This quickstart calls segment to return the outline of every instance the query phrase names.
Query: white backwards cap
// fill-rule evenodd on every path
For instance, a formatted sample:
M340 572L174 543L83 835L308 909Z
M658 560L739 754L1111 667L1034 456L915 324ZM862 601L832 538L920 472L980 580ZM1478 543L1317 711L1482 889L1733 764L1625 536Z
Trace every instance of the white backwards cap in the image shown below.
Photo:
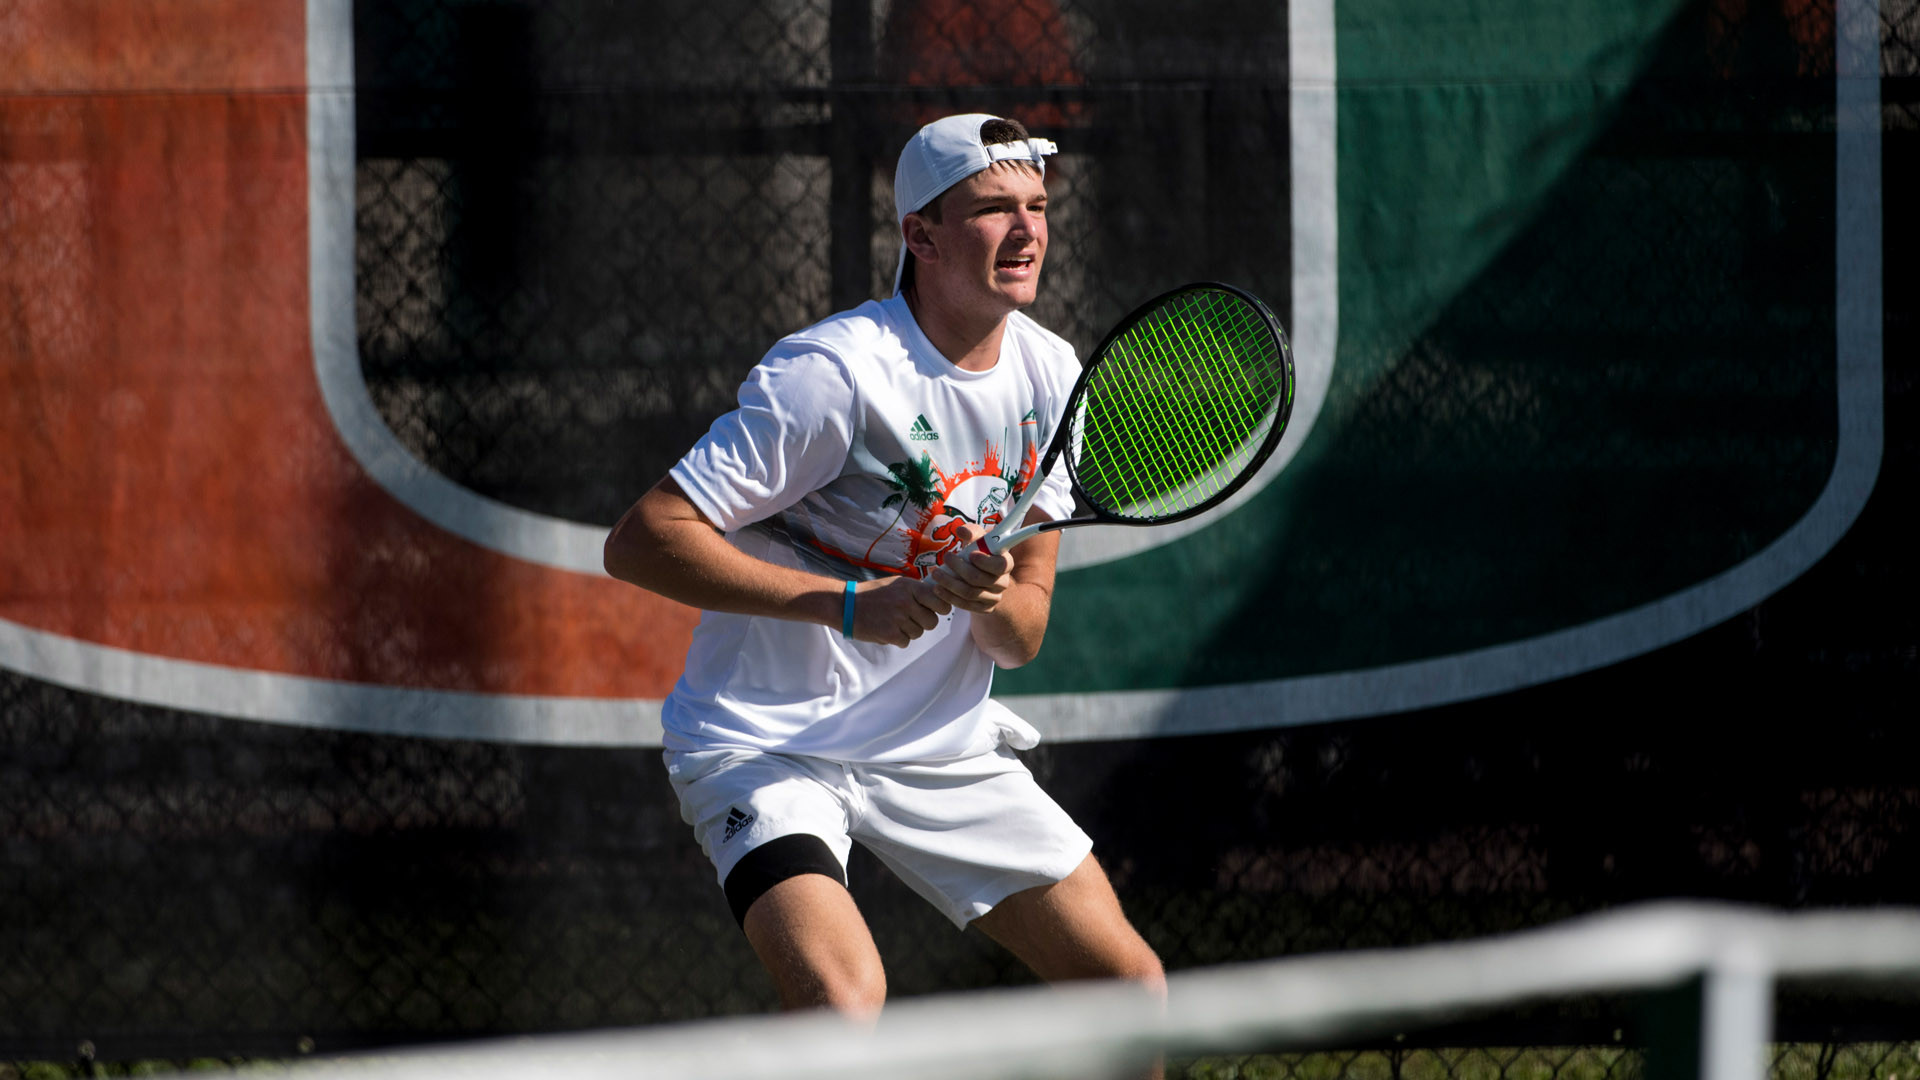
M894 184L897 224L909 214L923 209L953 185L1001 160L1029 161L1045 173L1044 156L1056 153L1059 147L1050 140L1035 138L1004 144L984 145L979 134L984 124L1000 118L987 114L966 114L947 117L924 126L907 143L899 157ZM898 294L908 251L903 239L894 281L894 292Z

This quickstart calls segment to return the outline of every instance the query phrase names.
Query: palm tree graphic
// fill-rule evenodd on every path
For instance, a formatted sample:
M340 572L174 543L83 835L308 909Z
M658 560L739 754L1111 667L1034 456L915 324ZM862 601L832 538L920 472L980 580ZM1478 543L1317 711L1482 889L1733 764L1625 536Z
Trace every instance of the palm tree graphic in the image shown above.
M867 550L864 559L871 560L873 549L881 538L889 535L898 526L908 503L922 510L930 510L939 493L935 486L935 470L930 454L924 450L919 461L888 464L887 469L891 475L886 481L895 491L882 503L882 508L891 505L899 505L894 522L877 535Z

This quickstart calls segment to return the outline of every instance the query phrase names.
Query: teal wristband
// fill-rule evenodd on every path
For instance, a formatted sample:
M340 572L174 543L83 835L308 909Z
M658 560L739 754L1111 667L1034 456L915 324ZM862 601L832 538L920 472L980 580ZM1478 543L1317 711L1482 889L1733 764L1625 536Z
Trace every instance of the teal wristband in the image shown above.
M843 637L851 639L854 625L856 581L848 580L845 585L842 630Z

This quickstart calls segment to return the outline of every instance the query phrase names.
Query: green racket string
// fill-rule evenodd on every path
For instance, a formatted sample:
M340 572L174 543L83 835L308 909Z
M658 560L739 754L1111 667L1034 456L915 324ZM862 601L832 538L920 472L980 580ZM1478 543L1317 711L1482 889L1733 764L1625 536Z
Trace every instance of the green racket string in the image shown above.
M1146 522L1202 506L1233 482L1257 453L1292 391L1285 348L1262 312L1248 299L1224 290L1200 289L1177 294L1109 343L1104 360L1091 377L1083 405L1076 417L1075 473L1083 494L1105 513Z

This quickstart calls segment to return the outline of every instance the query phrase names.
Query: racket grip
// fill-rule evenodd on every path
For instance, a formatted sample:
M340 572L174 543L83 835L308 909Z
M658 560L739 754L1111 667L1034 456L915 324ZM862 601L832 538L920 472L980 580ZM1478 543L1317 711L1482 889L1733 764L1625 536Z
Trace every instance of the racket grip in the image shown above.
M989 534L978 539L975 546L974 550L991 556L997 554L987 541ZM946 554L940 556L940 561L944 563ZM957 553L960 549L953 549L948 553Z

